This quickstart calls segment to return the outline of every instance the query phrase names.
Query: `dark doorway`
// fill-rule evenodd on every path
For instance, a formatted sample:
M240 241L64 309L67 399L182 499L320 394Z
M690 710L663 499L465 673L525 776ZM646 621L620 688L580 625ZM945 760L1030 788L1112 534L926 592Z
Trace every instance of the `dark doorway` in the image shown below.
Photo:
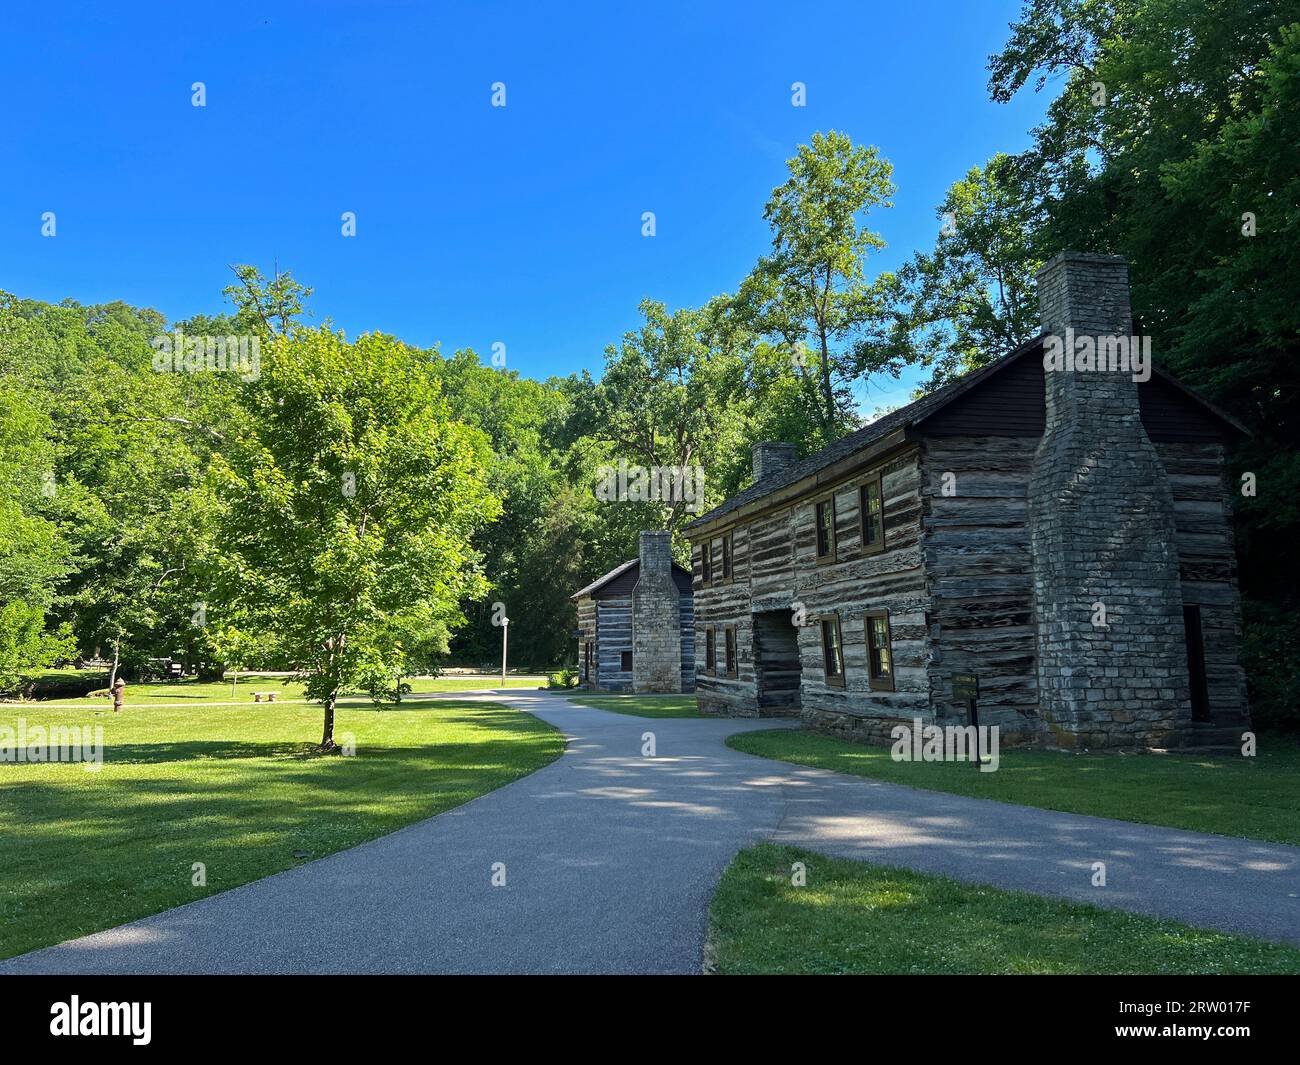
M1183 610L1193 721L1210 721L1210 714L1200 607L1195 605L1184 605Z
M800 691L801 669L797 633L790 611L779 610L753 614L755 669L759 712L761 716L783 716L797 714L800 707Z

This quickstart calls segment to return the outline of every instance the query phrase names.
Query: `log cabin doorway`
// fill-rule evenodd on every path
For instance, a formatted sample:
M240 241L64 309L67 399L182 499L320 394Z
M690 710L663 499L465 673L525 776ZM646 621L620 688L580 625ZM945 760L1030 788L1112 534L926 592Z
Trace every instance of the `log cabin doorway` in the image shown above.
M757 704L760 716L796 716L800 710L801 664L798 642L798 631L792 622L792 615L788 609L753 613L754 652Z

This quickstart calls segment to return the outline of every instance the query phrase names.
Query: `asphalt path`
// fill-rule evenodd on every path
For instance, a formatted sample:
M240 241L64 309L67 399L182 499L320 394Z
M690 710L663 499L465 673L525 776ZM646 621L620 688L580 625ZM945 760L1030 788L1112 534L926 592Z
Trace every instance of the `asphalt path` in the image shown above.
M1104 906L1183 920L1192 924L1300 945L1300 848L1067 814L915 789L757 758L726 747L726 736L781 725L771 720L647 719L576 706L557 694L512 689L486 694L446 693L446 699L489 698L536 714L568 735L568 749L559 760L519 781L384 837L217 895L113 929L0 962L0 973L698 973L701 966L709 900L721 873L740 848L764 840ZM1106 886L1095 886L1095 862L1105 862Z

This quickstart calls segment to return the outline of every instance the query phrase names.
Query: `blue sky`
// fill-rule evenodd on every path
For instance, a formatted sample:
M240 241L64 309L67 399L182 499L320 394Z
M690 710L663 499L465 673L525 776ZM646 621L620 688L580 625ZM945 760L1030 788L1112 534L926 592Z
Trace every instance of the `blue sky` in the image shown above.
M1023 148L1047 101L1028 92L1007 106L988 101L986 57L1002 46L1020 0L912 0L908 3L551 4L466 3L38 5L0 25L0 82L5 118L0 150L0 288L28 297L147 304L174 318L221 310L229 263L278 264L315 288L314 309L351 334L382 329L415 344L473 348L486 358L494 341L505 343L509 367L536 378L602 366L604 347L635 326L641 297L692 306L735 286L769 245L762 205L785 176L785 161L814 131L835 128L878 148L895 166L896 204L871 218L890 245L867 268L891 268L935 240L935 207L950 183L995 152ZM864 397L864 406L898 402L907 388L886 380ZM357 237L340 236L342 212L357 213ZM41 237L41 215L56 213L57 237ZM491 107L491 84L506 84L507 107ZM790 105L795 80L807 85L807 107ZM207 107L191 106L191 84L206 84ZM644 211L657 215L657 236L640 235Z

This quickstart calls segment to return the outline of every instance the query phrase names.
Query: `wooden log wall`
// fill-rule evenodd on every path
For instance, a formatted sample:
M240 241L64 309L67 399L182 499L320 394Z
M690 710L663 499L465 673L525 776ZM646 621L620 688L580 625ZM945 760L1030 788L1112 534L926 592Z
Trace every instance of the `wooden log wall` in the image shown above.
M936 713L942 718L966 720L965 704L952 699L953 673L976 673L980 678L979 712L981 725L999 725L1005 740L1032 739L1039 734L1032 568L1028 524L1028 496L1031 471L1038 440L1030 437L949 437L930 437L924 444L925 557L932 643L931 675Z
M597 657L599 665L598 687L602 690L629 693L632 689L632 671L622 669L622 654L633 650L632 633L632 595L625 595L597 599Z
M1236 726L1248 724L1248 702L1244 670L1242 666L1242 623L1231 509L1224 446L1216 443L1173 442L1155 444L1171 484L1184 604L1200 606L1210 714L1213 723Z
M594 644L597 638L597 617L595 601L591 596L583 596L577 602L578 628L581 634L578 641L578 648L580 677L585 661L585 648L588 643ZM593 675L584 681L584 686L594 687L597 681L593 658Z
M797 632L801 714L807 726L875 738L898 721L929 715L927 604L920 543L921 479L918 448L914 446L834 485L807 494L781 510L761 515L732 527L734 575L730 583L722 580L718 532L692 548L695 590L697 687L702 710L742 714L760 713L753 615L781 611L792 621L797 608L806 622ZM872 691L868 674L865 611L883 608L889 610L896 690ZM873 553L863 549L858 511L860 487L882 474L886 549ZM842 688L826 682L820 620L838 614L843 641L845 684ZM836 551L832 561L818 563L815 546L815 503L833 494L836 502ZM737 628L738 677L725 678L724 625ZM717 675L705 673L705 630L712 625L717 631ZM702 551L712 546L714 583L702 584Z

